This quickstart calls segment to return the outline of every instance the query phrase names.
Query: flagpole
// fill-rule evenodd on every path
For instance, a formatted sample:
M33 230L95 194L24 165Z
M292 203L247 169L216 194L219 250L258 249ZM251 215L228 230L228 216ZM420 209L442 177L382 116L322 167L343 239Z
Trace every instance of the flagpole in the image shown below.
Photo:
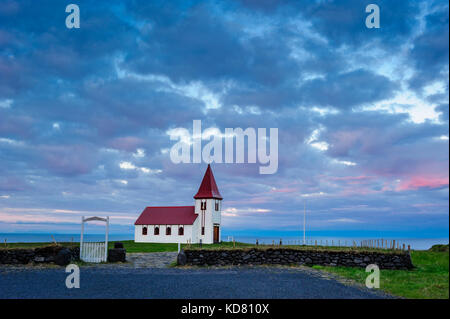
M304 211L303 228L303 243L305 246L306 242L306 201L305 199L304 206Z

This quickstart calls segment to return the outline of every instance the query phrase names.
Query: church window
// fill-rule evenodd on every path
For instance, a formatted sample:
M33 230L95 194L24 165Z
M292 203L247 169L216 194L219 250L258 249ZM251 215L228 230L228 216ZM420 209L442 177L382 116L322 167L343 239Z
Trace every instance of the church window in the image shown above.
M142 235L147 235L147 227L143 227L142 230Z
M201 204L201 210L206 210L206 201L202 201Z
M154 235L159 235L159 227L155 227L154 230Z
M171 228L170 227L166 227L166 235L171 235Z
M183 236L184 234L184 228L183 227L179 227L178 231L178 235Z
M219 201L217 200L215 200L215 210L218 211L219 211Z
M205 228L204 225L201 229L201 235L205 235Z

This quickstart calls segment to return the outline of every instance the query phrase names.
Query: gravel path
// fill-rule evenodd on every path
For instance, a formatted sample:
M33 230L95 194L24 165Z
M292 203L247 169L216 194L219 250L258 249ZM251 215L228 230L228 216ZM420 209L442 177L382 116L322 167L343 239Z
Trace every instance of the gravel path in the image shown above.
M169 266L176 261L177 256L178 252L157 252L155 253L131 253L127 254L127 261L131 264L133 268L165 268Z
M68 289L65 285L66 273L64 267L43 269L27 268L8 268L0 267L0 298L165 298L226 298L340 298L386 298L389 297L377 291L371 291L365 288L345 285L319 272L296 268L257 267L203 268L162 268L100 267L82 267L80 271L80 289Z

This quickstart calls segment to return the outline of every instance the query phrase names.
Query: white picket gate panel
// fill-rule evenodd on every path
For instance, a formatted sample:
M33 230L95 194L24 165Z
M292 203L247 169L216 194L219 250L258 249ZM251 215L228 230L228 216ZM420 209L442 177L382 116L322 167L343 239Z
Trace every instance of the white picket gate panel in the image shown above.
M86 242L82 243L81 255L80 257L82 261L95 263L106 262L107 260L106 252L105 247L105 243L103 242Z

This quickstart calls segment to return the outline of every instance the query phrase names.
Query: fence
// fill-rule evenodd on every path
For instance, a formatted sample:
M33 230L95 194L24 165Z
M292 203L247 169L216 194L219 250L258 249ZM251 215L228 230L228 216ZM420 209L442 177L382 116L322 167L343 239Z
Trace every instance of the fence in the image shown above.
M107 255L105 247L106 243L104 242L83 242L82 245L82 249L80 249L80 257L82 261L89 262L97 263L102 262L106 262L107 260Z
M403 243L398 240L388 239L378 239L356 240L326 240L312 239L304 241L302 240L287 240L283 241L282 239L276 240L260 240L256 239L255 242L256 245L289 246L301 246L301 245L317 247L337 247L364 248L373 249L404 250L411 250L410 245Z

